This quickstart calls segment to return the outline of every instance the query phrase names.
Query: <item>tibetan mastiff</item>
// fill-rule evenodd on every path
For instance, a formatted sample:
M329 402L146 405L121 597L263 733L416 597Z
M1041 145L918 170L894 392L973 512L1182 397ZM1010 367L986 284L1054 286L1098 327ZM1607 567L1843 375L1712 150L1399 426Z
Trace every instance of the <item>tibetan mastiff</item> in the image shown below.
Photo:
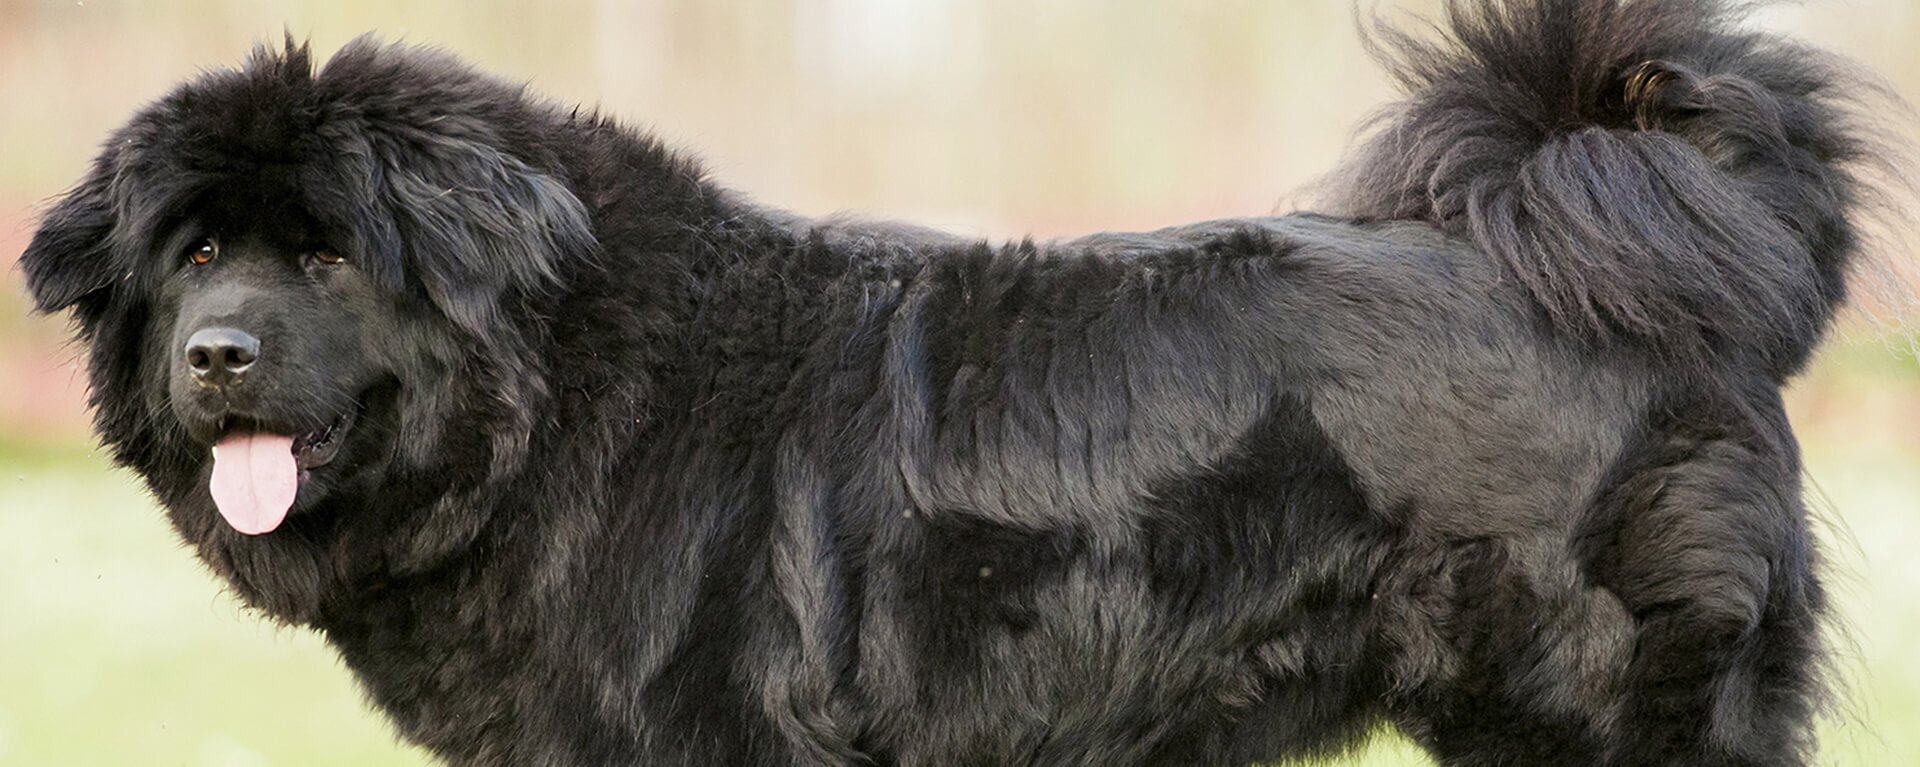
M1745 26L1741 3L1716 0L1455 0L1435 35L1379 29L1371 36L1407 94L1331 177L1312 212L1053 241L981 242L902 225L803 218L754 204L708 179L694 160L608 117L555 104L435 51L360 39L319 65L295 43L184 83L114 133L82 181L47 211L21 263L39 309L70 314L88 356L97 433L146 482L183 538L253 608L327 637L405 738L462 765L1229 765L1326 755L1393 726L1448 765L1805 765L1823 692L1823 591L1781 385L1803 367L1845 297L1877 146L1858 118L1859 80L1824 55Z

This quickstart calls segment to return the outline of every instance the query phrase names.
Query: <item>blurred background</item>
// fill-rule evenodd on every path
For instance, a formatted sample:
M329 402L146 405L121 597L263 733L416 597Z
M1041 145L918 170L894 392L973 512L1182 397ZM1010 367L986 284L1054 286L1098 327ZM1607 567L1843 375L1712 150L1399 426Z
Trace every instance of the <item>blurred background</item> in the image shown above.
M0 0L0 765L415 765L429 763L367 709L345 670L315 635L265 624L239 607L183 548L132 477L110 467L87 434L84 382L62 319L31 316L14 263L43 207L77 179L104 134L182 77L238 62L255 42L291 33L325 55L362 32L448 48L564 102L597 105L704 157L717 178L768 203L815 215L844 210L924 222L991 239L1139 228L1291 209L1291 193L1330 167L1362 118L1392 94L1358 44L1350 0L1236 0L1138 3L1071 0L552 1L526 5L489 1ZM1845 620L1846 705L1824 724L1822 763L1837 765L1920 765L1920 379L1911 328L1884 310L1874 322L1855 316L1791 393ZM1920 96L1920 5L1912 0L1803 3L1762 13L1760 22L1863 60L1910 100ZM1350 761L1372 767L1428 763L1390 735ZM1431 13L1431 0L1367 1L1390 13Z

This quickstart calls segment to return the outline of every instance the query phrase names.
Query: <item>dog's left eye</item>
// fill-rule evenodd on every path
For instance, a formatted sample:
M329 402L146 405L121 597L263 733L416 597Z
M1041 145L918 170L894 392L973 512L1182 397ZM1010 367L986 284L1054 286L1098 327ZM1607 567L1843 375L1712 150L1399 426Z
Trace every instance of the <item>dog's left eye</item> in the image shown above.
M311 259L319 264L332 266L341 264L346 261L345 257L334 251L325 248L312 251L310 255Z
M196 265L204 265L214 260L218 254L218 246L214 241L207 239L198 242L186 249L186 256L190 263Z

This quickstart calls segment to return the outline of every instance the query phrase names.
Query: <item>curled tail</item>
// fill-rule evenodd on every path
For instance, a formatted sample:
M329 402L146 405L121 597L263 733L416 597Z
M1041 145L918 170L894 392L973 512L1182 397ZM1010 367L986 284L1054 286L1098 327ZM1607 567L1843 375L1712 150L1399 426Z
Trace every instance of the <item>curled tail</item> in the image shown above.
M1382 25L1371 43L1408 98L1377 120L1373 134L1329 183L1326 201L1336 212L1363 218L1424 220L1472 242L1503 265L1561 332L1593 343L1639 343L1675 360L1747 360L1783 376L1800 367L1845 295L1845 276L1859 239L1852 219L1865 190L1857 171L1880 158L1864 122L1855 118L1865 89L1834 59L1772 35L1740 29L1747 3L1734 0L1452 0L1445 29L1431 40Z

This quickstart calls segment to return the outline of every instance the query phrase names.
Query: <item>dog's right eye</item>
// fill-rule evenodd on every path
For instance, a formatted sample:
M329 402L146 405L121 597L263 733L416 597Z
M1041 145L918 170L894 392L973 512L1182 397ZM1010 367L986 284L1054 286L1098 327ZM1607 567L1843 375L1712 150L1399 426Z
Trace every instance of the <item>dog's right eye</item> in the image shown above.
M200 241L188 248L186 254L189 261L195 265L203 265L212 261L218 254L217 243L209 239Z

